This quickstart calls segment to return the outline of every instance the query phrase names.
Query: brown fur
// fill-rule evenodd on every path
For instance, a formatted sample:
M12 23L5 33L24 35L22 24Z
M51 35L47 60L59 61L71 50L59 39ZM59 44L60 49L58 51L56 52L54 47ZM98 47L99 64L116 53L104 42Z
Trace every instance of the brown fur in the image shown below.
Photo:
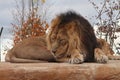
M45 39L45 37L40 37L36 38L29 38L24 40L18 44L14 46L11 50L10 49L6 55L5 60L5 61L10 62L17 62L17 63L21 62L25 63L25 62L29 63L27 62L45 62L54 61L54 57L52 55L49 50L47 50Z
M51 50L52 54L53 54L57 61L63 62L76 63L81 63L85 61L93 61L95 60L94 53L94 49L98 47L96 36L95 36L93 28L87 20L82 17L82 16L75 13L76 12L69 11L66 13L64 13L57 16L52 22L52 24L49 32L47 37L48 49ZM105 61L104 58L103 56L103 58L99 58L103 60L97 61L101 63L107 62L105 57ZM105 56L104 54L103 54L104 57ZM96 57L98 58L100 57Z
M109 55L113 55L114 53L112 49L111 49L109 44L103 39L97 39L97 42L100 49L102 49L102 50L105 54L109 56Z
M109 59L112 60L120 60L120 56L113 56L114 53L109 44L110 43L108 43L103 39L97 39L98 47L101 49L96 49L96 53L100 51L101 52L100 50L102 50L102 53L103 51L105 55L108 56Z

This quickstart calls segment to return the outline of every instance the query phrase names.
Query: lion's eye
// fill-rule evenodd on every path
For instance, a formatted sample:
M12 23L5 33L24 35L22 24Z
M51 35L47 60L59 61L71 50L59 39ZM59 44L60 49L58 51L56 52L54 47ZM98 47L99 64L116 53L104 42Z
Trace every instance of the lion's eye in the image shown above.
M61 39L60 42L61 45L65 45L66 44L66 40L65 39Z

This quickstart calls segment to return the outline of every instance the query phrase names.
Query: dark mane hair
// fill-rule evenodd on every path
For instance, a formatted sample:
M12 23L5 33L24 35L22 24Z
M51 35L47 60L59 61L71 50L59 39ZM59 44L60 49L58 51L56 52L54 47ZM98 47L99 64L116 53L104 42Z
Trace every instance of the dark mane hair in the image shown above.
M82 16L81 15L76 13L77 12L71 11L67 11L69 12L62 13L58 16L60 19L60 23L58 24L62 26L59 26L59 28L60 28L64 27L62 25L64 25L73 21L76 21L77 25L73 27L77 28L76 29L78 33L80 39L83 44L85 49L86 49L87 52L92 53L91 56L91 58L89 60L91 59L92 60L94 56L94 48L98 47L97 46L97 41L96 37L94 33L93 27L91 25L88 20L87 20Z
M61 20L60 24L66 24L70 22L75 20L79 20L81 24L85 23L90 26L91 26L89 22L82 16L79 14L78 14L74 11L68 11L64 13L62 13L58 16Z
M80 30L86 30L86 31L90 29L90 27L93 31L93 28L89 22L89 21L79 14L78 14L74 11L68 11L64 13L62 13L59 15L57 16L60 18L60 22L59 25L62 25L66 24L72 21L79 21L79 24L83 26L79 26L80 28ZM60 27L61 27L62 26L60 26Z

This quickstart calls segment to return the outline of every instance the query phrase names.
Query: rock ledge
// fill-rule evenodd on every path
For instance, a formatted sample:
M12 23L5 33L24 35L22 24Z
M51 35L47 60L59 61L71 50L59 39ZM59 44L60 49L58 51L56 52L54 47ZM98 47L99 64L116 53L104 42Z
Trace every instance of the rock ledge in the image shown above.
M112 60L107 64L90 63L76 64L60 63L11 63L1 62L0 65L0 80L120 80L120 60Z

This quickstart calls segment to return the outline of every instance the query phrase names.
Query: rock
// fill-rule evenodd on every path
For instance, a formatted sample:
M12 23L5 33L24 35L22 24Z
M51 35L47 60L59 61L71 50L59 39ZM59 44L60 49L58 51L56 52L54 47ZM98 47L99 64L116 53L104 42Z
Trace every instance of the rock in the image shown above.
M11 63L1 62L0 65L0 80L120 80L120 61L118 60L112 60L107 63L108 64L91 63L76 64L60 63Z

